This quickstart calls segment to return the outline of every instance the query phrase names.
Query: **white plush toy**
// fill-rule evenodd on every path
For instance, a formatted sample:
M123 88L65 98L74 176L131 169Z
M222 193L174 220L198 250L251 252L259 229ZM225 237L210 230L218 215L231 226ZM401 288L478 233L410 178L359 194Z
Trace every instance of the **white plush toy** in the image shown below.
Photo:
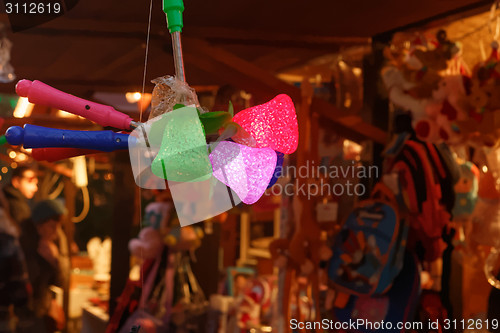
M400 70L392 66L387 66L382 71L382 78L389 93L389 98L392 103L403 109L411 112L413 120L413 124L416 124L418 121L427 117L426 110L427 100L415 98L405 92L414 87L414 84L406 80Z
M105 240L101 242L101 239L97 237L93 237L87 244L87 251L89 256L93 263L94 273L94 279L97 281L110 281L111 261L111 251L112 243L110 238L106 238Z
M444 141L450 143L457 143L462 139L457 123L468 119L465 88L462 75L449 75L442 78L437 89L433 91L433 97L426 108L428 117L420 120L415 125L415 130L418 137L423 140L433 142Z
M437 89L433 91L431 99L419 99L414 97L407 93L415 85L406 80L400 70L393 66L388 66L382 70L382 78L386 87L389 92L389 100L398 107L411 112L412 118L412 125L415 130L417 137L423 140L433 142L456 142L460 140L460 136L457 128L455 122L467 120L467 108L465 103L466 97L462 76L458 75L444 76L441 80Z

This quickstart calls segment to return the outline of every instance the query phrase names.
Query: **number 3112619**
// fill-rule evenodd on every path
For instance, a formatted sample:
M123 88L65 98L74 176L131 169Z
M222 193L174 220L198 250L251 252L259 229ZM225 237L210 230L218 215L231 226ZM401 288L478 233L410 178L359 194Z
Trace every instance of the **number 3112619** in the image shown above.
M61 13L61 4L57 2L53 3L19 3L5 2L6 14L57 14Z

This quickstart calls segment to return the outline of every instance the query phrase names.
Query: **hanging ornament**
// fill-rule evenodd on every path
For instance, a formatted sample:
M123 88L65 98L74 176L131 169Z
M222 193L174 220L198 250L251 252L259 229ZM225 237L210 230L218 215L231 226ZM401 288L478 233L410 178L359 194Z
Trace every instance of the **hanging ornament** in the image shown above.
M210 178L212 169L208 156L205 134L197 113L196 108L190 107L183 107L164 114L161 121L165 123L164 132L159 131L151 137L155 139L161 138L161 145L158 154L151 165L152 172L158 177L172 181L181 182L201 181Z
M154 189L170 189L181 226L198 222L222 213L242 202L251 204L259 200L267 188L273 185L281 173L284 154L292 154L298 147L298 127L294 104L288 95L279 95L267 103L246 109L234 116L231 103L228 111L206 112L199 104L195 91L186 83L183 63L181 41L183 2L179 0L165 0L163 6L172 40L174 62L176 75L161 77L153 81L156 85L152 95L152 111L147 122L138 122L109 106L85 100L58 90L39 81L21 80L16 86L16 93L33 103L69 112L88 119L104 127L112 127L125 132L103 131L74 131L29 125L9 128L5 137L10 144L33 148L34 159L51 161L103 151L107 152L128 149L135 180L140 187Z
M276 165L277 157L274 150L267 148L253 148L227 141L224 141L219 143L211 153L210 158L213 168L214 176L220 181L236 192L241 201L247 204L252 204L259 200L265 191L271 179Z
M269 147L274 150L287 154L291 154L297 149L298 141L298 125L294 105L290 97L284 94L277 96L269 102L243 110L234 116L233 121L237 123L253 137L256 141L256 147L261 148ZM240 144L246 144L246 141L237 136L232 139Z

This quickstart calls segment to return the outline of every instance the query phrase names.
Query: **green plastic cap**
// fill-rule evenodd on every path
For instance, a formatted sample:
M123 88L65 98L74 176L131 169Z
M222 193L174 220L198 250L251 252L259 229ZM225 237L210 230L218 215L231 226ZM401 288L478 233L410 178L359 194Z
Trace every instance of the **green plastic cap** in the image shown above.
M182 14L184 10L183 0L163 0L163 11L166 13L168 29L169 29L170 33L177 32L181 32L183 27L183 18Z

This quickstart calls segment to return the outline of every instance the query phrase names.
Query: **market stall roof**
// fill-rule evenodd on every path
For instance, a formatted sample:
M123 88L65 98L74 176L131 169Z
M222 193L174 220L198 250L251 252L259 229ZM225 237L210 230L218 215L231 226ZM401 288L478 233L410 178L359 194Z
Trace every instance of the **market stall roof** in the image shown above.
M371 36L441 14L472 5L477 6L478 0L437 1L433 0L409 1L392 0L376 1L261 1L238 1L220 0L216 1L188 0L185 4L185 36L208 41L211 45L229 52L271 73L299 64L317 56L338 51L340 46L366 43ZM113 90L120 91L141 85L143 72L147 26L149 11L149 1L117 1L85 0L80 2L63 16L40 26L9 35L14 44L12 62L19 77L40 79L68 90ZM170 41L160 0L153 0L150 48L147 79L173 73ZM186 65L188 81L193 85L210 85L227 83L216 70L190 60ZM195 58L210 58L210 54L195 53L190 55Z
M413 1L388 0L380 1L286 1L185 0L184 48L187 80L193 86L211 86L229 83L263 97L282 91L300 97L300 91L279 81L275 76L278 72L293 68L321 55L338 52L342 47L368 44L371 36L437 16L479 7L487 8L491 1L462 0L444 1L427 0ZM7 35L13 43L12 62L18 78L38 79L63 90L86 97L95 91L132 91L141 89L142 84L149 11L149 1L118 1L82 0L63 16L36 27ZM146 80L146 91L152 91L150 80L163 75L174 73L170 40L160 0L153 0ZM0 92L14 92L14 84L1 84ZM374 135L382 141L382 132ZM9 24L4 13L1 20ZM342 126L352 127L347 120Z

